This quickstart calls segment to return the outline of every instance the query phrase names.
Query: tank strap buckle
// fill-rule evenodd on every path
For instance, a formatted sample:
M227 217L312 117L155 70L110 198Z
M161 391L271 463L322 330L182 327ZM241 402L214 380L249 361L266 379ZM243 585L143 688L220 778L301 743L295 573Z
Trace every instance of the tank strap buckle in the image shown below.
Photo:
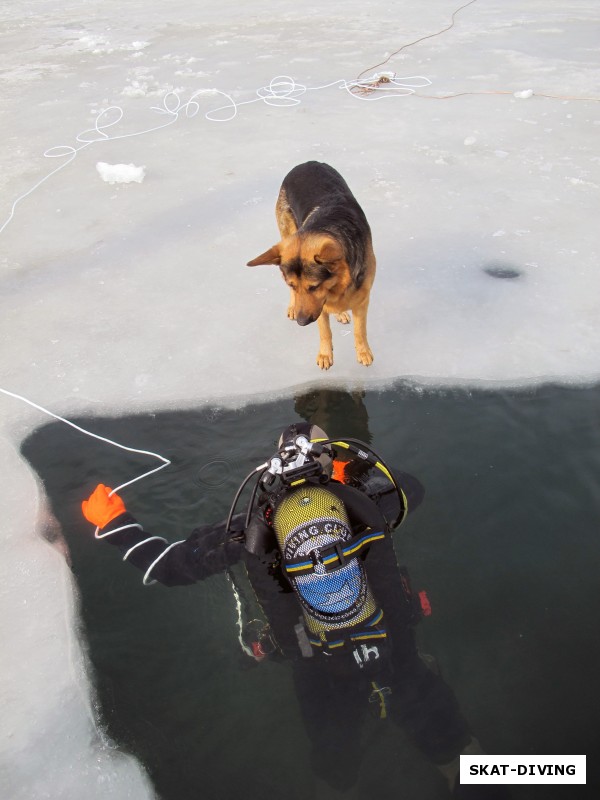
M311 554L314 566L322 565L330 569L344 566L346 562L346 557L343 548L343 542L338 541L331 545L313 550ZM337 563L332 559L337 558Z

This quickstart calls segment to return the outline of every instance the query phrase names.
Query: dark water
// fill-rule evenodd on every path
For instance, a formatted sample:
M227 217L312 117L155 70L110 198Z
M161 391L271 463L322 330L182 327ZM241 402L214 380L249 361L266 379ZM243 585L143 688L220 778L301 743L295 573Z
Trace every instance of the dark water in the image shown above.
M392 390L379 392L314 391L286 400L230 411L211 408L190 412L165 412L112 419L96 418L74 420L95 432L133 447L152 450L172 459L174 465L124 491L124 500L148 530L174 540L186 537L195 524L224 518L241 478L272 453L280 429L298 417L319 423L330 435L366 439L390 463L417 475L426 486L425 504L394 535L401 561L410 567L414 588L427 590L434 613L418 627L422 649L434 654L486 752L497 754L588 754L588 787L512 787L516 800L583 797L600 786L600 695L599 590L600 550L600 388L541 387L526 391L430 391L400 384ZM252 663L238 648L232 591L223 575L188 588L143 587L140 572L124 564L115 549L93 539L91 527L80 517L79 504L99 481L115 486L154 466L150 459L126 454L56 422L38 429L23 445L23 453L41 477L65 537L80 593L82 628L87 641L102 720L110 736L146 766L162 800L197 798L313 798L315 787L288 664ZM363 729L364 761L355 797L430 800L448 797L444 781L393 725L371 719Z

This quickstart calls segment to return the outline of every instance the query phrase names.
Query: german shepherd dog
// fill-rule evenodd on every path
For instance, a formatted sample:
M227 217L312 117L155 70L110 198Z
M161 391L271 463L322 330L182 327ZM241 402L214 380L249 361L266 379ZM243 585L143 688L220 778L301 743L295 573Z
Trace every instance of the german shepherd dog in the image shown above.
M372 246L371 231L364 213L341 175L328 164L311 161L293 168L283 181L276 204L276 218L281 237L280 242L249 262L248 266L268 264L278 265L291 293L287 316L303 327L317 320L320 334L320 347L316 362L321 369L329 369L333 363L333 348L329 314L333 312L341 323L350 323L349 309L354 315L354 337L357 360L366 367L374 361L367 339L366 322L370 292L375 277L376 261Z

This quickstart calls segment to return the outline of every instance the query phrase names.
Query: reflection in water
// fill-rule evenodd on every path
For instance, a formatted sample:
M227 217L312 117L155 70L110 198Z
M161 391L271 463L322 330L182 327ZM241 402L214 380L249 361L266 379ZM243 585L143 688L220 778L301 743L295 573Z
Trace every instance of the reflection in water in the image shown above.
M272 452L278 431L299 416L334 434L370 441L391 463L407 468L427 485L427 501L401 528L402 560L408 562L417 586L425 583L435 612L417 631L421 650L435 653L468 718L488 753L585 752L599 743L594 724L600 708L586 688L594 683L600 656L595 631L599 610L593 566L600 556L595 524L599 511L600 438L598 389L576 390L547 387L529 393L420 392L400 386L386 393L307 392L298 398L232 412L214 409L79 422L117 441L133 442L173 458L173 469L136 486L124 499L150 531L167 532L170 541L183 538L197 523L224 518L240 479ZM314 681L316 657L295 662L272 657L256 663L239 652L234 608L228 583L218 574L189 588L142 587L138 572L116 563L114 549L96 541L80 516L79 503L98 481L108 482L139 473L139 462L53 423L33 433L22 449L40 475L68 545L81 594L81 613L103 717L111 737L146 764L162 800L193 797L276 796L284 782L289 799L314 797L311 749L303 726L331 742L331 728L299 706L298 697L323 691L322 704L336 704L352 680ZM353 753L345 780L361 760L351 797L411 797L428 800L449 796L443 778L418 755L403 733L407 728L414 737L422 714L390 710L389 719L401 719L402 728L376 718L382 703L398 700L393 677L368 690L373 703L359 701L356 691L338 704L348 730L359 730L341 756ZM435 662L418 660L416 673L435 687ZM364 563L368 577L382 550L375 541ZM511 788L515 800L537 800L525 786ZM389 615L394 642L401 627L393 612ZM544 797L567 797L548 790ZM424 711L417 692L416 712ZM596 776L589 764L588 783Z
M295 412L303 419L317 425L333 436L341 435L362 440L368 444L372 442L367 409L364 402L365 390L355 390L351 392L333 389L313 389L296 395L294 405Z

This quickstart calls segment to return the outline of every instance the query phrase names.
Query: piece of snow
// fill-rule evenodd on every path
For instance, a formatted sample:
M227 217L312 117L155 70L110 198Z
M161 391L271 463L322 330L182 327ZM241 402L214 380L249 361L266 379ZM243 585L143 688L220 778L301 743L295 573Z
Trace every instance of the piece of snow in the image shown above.
M136 166L132 163L128 164L110 164L103 162L97 162L96 168L102 179L110 184L135 182L141 183L144 181L146 166Z

